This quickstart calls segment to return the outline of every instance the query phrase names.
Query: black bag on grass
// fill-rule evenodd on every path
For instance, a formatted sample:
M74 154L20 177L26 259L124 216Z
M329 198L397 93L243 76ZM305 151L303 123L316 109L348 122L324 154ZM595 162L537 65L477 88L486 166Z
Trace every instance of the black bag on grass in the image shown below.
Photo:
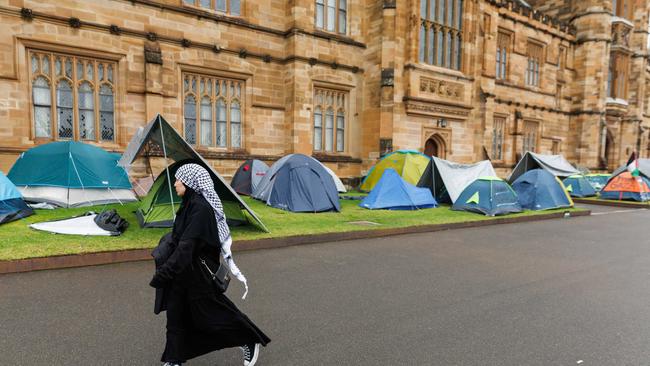
M128 228L129 224L125 219L121 218L114 208L100 213L94 218L95 223L101 228L112 233L121 234Z

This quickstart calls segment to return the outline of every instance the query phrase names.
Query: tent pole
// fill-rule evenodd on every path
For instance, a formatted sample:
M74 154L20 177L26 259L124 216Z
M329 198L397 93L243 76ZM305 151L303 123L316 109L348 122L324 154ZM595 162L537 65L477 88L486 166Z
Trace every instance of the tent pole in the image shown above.
M165 167L168 186L170 197L170 201L172 209L173 221L175 221L175 206L174 206L171 181L167 156L166 149L164 134L163 129L161 124L160 127L161 137L163 148L163 152L165 160L166 167Z
M86 201L89 205L90 207L91 203L86 194L84 185L76 167L76 165L73 158L71 154L71 152L69 152L69 157L73 165L73 167L81 185L83 194ZM70 189L68 186L68 207L69 205L69 195Z

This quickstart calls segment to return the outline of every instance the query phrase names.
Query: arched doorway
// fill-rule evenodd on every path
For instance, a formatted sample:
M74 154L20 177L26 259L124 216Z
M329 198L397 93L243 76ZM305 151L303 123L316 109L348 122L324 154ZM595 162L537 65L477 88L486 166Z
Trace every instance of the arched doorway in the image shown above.
M424 154L428 156L433 156L441 158L445 158L446 152L446 147L444 139L438 134L434 134L426 140L424 148Z

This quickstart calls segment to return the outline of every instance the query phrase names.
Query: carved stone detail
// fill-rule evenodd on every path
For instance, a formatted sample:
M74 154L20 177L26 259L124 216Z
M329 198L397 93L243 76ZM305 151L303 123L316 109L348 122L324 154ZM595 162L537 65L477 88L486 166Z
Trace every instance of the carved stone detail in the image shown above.
M459 83L455 83L447 81L422 77L420 79L420 92L427 94L432 94L444 98L453 99L457 100L463 98L464 92L464 85Z
M618 46L629 48L630 44L630 35L632 28L627 24L623 22L616 22L612 24L612 44Z
M434 116L446 115L453 116L462 117L460 118L465 119L469 116L470 110L459 108L449 107L437 104L428 104L409 101L406 103L406 107L407 113L416 114L422 114Z

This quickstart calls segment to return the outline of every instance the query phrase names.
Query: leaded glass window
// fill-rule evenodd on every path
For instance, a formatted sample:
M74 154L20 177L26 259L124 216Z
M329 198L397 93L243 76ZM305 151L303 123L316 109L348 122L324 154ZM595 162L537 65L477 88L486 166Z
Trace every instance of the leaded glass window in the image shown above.
M242 95L243 81L220 78L204 75L185 73L183 77L183 87L185 98L185 110L186 122L185 127L186 141L188 136L200 136L198 144L205 147L238 148L242 147L243 100ZM195 104L189 107L187 96L192 96L191 102ZM188 124L188 109L195 114L190 115ZM193 144L197 142L193 140Z
M462 28L463 0L420 0L420 31L419 60L421 62L452 69L460 70L462 65Z
M80 84L78 91L78 105L79 127L79 131L80 139L85 140L95 140L95 121L94 94L93 89L89 82L85 81Z
M185 134L185 140L190 144L196 144L196 122L197 114L196 99L193 95L189 95L185 97L184 115L185 117L185 126L184 130Z
M114 87L114 75L115 66L113 62L48 52L29 50L33 111L34 137L38 138L98 141L115 141L114 112L115 108Z
M35 137L45 137L43 138L51 137L51 91L49 81L43 76L39 76L32 84L32 92L34 111Z
M316 107L314 113L314 150L318 151L323 149L322 148L322 111L320 107Z
M347 93L345 92L327 89L316 88L314 93L313 148L314 151L336 152L343 152L346 150L345 146L346 114L347 109L346 107Z
M63 139L73 139L73 91L71 83L67 79L62 79L58 82L57 89L57 114L58 138Z

